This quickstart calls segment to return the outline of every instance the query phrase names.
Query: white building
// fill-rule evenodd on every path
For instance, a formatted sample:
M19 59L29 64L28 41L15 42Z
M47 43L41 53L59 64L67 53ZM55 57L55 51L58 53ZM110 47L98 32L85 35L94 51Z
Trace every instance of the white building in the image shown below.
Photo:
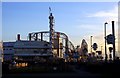
M17 59L20 60L27 60L25 61L32 60L36 60L36 58L40 59L42 57L48 57L52 55L52 54L49 50L50 46L49 48L49 43L45 41L23 41L19 40L21 41L16 41L15 45L14 46L15 53L14 56L17 61Z
M12 61L13 59L18 60L24 60L22 61L26 60L25 61L33 60L33 61L37 59L35 58L40 59L42 57L47 57L52 56L52 54L49 50L50 47L48 42L44 41L33 41L23 40L25 41L21 40L17 40L16 42L3 42L3 57L4 61Z

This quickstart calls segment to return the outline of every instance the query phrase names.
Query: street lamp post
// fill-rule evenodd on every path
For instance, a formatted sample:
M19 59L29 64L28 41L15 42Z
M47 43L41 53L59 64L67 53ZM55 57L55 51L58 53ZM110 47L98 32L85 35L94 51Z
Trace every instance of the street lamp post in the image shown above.
M102 51L102 47L104 46L101 46L101 53Z
M114 25L114 21L112 21L112 34L115 39L115 30ZM115 40L114 38L113 49L113 60L115 60Z
M106 24L109 24L107 22L105 23L104 24L105 29L104 27L105 32L104 30L105 36L105 61L107 61L107 53L106 42Z
M89 37L91 38L91 54L92 52L92 37L94 36Z

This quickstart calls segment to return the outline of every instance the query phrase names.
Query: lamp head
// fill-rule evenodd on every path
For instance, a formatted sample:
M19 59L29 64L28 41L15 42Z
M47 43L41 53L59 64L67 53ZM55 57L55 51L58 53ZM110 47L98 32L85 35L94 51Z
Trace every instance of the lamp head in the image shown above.
M104 24L109 24L107 22Z

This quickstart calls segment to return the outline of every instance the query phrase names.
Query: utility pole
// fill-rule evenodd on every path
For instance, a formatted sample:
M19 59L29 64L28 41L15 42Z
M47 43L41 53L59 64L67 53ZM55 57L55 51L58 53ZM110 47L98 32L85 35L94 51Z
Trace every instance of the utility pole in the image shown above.
M101 46L101 53L102 51L102 47L104 46Z
M92 37L94 36L89 37L91 38L91 54L92 52Z
M105 40L105 61L107 61L107 53L106 42L106 24L108 24L107 21L104 25L104 29L105 37L104 36Z
M115 34L114 25L114 21L112 21L112 33L114 38L113 45L113 60L115 60Z

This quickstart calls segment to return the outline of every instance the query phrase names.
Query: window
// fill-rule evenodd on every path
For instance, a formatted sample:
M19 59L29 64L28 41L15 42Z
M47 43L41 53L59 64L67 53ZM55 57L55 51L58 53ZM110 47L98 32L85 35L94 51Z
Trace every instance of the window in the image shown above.
M40 53L38 51L34 51L34 53Z
M11 48L8 50L13 50Z
M48 44L44 44L44 46L48 46Z

